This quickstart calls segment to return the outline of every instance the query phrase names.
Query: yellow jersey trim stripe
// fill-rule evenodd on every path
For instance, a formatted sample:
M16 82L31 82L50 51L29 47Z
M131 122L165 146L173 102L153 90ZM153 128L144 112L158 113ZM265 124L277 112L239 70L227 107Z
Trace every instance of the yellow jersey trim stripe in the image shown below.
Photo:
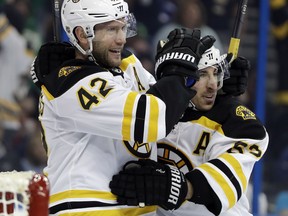
M224 154L219 157L225 159L225 161L231 165L237 174L241 182L243 187L243 191L245 191L247 187L247 179L239 162L232 156L228 154Z
M131 130L130 132L131 127L132 117L133 109L137 95L139 94L135 92L131 92L127 97L124 107L124 113L122 125L122 132L123 140L131 140Z
M134 207L126 208L107 210L97 210L85 211L71 212L67 213L59 214L59 216L100 216L98 215L109 216L113 215L122 216L137 216L145 214L156 211L156 206L149 206L144 208Z
M235 194L226 180L221 174L207 164L203 164L198 167L198 168L202 169L208 173L211 177L213 177L218 184L223 190L226 196L229 203L229 208L231 208L236 203L236 199Z
M68 190L70 191L66 191L52 195L50 197L50 203L54 203L59 201L67 199L80 198L95 198L107 200L116 200L116 196L109 192L98 191L86 190Z
M41 88L44 94L47 98L49 101L53 100L54 98L43 84L41 87Z
M208 118L204 116L203 116L197 120L190 121L193 123L200 124L212 130L215 130L221 134L224 135L224 133L222 129L222 125L216 122L211 120Z
M135 64L136 62L135 57L132 55L124 59L122 59L120 66L119 66L122 71L126 71L126 70L130 63L131 64Z
M159 111L159 107L157 99L153 96L151 94L150 99L150 113L148 138L147 142L153 142L157 140L158 133L158 125Z

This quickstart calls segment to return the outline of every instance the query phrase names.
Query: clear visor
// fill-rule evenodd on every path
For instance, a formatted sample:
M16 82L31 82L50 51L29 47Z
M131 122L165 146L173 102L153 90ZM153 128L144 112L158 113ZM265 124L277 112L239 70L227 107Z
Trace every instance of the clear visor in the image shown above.
M122 18L110 21L108 21L104 23L96 24L93 29L94 31L99 30L105 31L105 34L111 37L112 37L116 38L121 31L125 36L123 37L128 38L135 36L137 33L137 29L136 20L133 14L131 12L130 14ZM116 25L112 23L115 21L121 24L122 25Z
M137 35L137 24L136 19L133 13L131 13L125 17L125 21L127 26L127 31L126 38L129 38L134 36Z
M226 59L226 54L225 57L221 62L214 66L215 68L216 66L217 72L217 78L218 82L217 84L218 90L222 88L223 84L223 80L230 78L229 65L228 61ZM225 55L221 56L224 57L224 56Z
M210 67L214 68L214 72L215 82L217 82L217 89L219 90L223 85L223 80L228 79L230 76L229 69L229 65L224 56L221 56L222 60L218 63L214 65L210 65L202 69L197 71L197 73L201 80L202 79L210 79L210 78L205 69L209 67Z
M215 69L215 73L217 73L217 85L218 91L223 85L223 80L230 78L229 65L226 59L226 55L221 56L222 59L221 62L215 65L210 65L202 69L197 71L197 73L198 77L203 79L204 77L208 78L208 76L202 76L202 73L200 73L206 70L204 69L208 67L212 67ZM188 77L186 80L186 86L191 87L195 84L197 80L193 79L195 78Z
M224 58L221 62L216 65L218 72L220 71L223 75L223 80L230 78L229 65L228 61L226 60L226 56L225 54L225 58L224 55L220 57Z

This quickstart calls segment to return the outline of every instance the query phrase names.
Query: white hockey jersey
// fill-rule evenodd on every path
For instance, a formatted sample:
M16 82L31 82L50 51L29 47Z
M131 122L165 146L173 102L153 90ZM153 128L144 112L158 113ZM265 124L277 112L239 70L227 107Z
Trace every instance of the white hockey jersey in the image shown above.
M249 204L245 193L247 189L249 179L255 162L261 159L267 148L268 144L268 134L263 126L252 111L238 103L235 99L221 96L217 98L215 105L210 111L206 112L196 111L189 108L182 119L168 136L158 142L158 161L174 165L178 167L185 174L191 171L186 177L191 180L194 190L194 194L191 201L187 201L178 209L172 212L166 211L160 208L156 211L158 216L208 216L212 215L231 216L243 216L252 215L249 212Z
M143 158L150 158L156 160L156 140L165 137L165 105L163 101L152 95L143 95L155 81L152 75L144 69L137 58L130 53L122 61L121 70L106 71L94 64L89 65L78 60L72 60L57 73L51 73L51 82L42 87L42 94L40 102L40 119L43 131L43 141L48 154L48 163L43 172L48 176L51 185L50 196L50 215L71 215L75 216L86 215L142 215L156 210L155 206L142 208L118 205L115 197L110 191L109 184L113 175L119 172L127 161ZM137 142L134 140L143 140Z

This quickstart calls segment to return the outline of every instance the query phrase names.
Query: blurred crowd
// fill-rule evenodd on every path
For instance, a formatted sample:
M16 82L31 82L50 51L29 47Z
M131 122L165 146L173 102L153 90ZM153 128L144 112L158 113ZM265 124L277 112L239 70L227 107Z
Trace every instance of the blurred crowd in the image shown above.
M37 0L0 0L0 149L0 171L8 171L15 170L19 171L32 170L41 173L45 165L47 157L41 142L41 126L38 120L38 98L40 93L30 79L30 66L41 44L53 40L53 13L51 1ZM270 137L270 143L264 160L263 189L268 201L266 211L278 215L288 215L288 112L288 65L285 61L288 49L288 0L270 0L270 15L267 69L271 71L267 74L266 85L267 96L266 101L266 119L265 123ZM142 62L145 68L153 74L154 68L154 57L159 39L164 39L173 28L178 27L200 28L203 34L213 34L217 40L217 46L223 52L227 52L232 31L237 8L238 1L231 0L128 0L129 5L137 20L138 34L137 36L127 40L127 46ZM244 56L251 60L252 70L249 76L249 86L246 93L239 98L253 110L255 102L255 87L257 80L256 72L257 68L257 54L258 38L258 19L253 23L255 13L259 15L261 1L250 0L248 10L248 19L243 28L241 44L239 54Z

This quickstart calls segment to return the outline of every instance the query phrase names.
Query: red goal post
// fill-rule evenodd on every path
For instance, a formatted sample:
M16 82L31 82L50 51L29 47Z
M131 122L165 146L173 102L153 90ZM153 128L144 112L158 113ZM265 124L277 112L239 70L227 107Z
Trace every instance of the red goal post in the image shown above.
M44 175L36 173L31 171L21 172L12 171L10 172L0 172L0 216L41 216L48 216L49 212L48 208L49 202L49 183L48 179Z

